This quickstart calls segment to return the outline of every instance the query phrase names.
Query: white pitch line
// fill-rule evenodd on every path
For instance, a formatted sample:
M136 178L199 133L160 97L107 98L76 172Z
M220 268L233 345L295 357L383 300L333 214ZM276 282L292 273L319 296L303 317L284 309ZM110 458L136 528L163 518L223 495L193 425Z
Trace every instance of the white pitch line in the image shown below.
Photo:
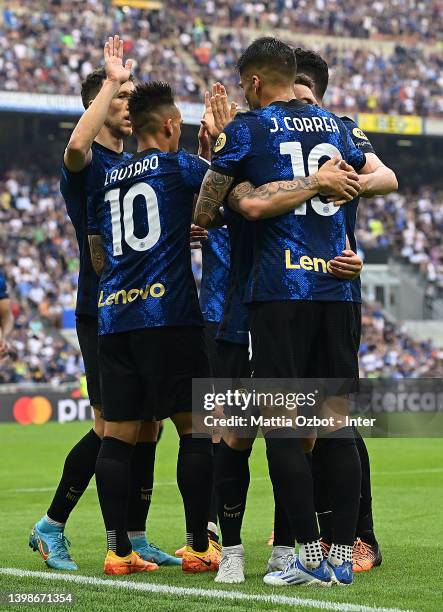
M434 474L443 473L443 468L429 468L427 469L401 470L393 471L377 471L373 473L375 477L378 475L383 476L387 476L423 474ZM50 492L55 490L55 485L50 487L26 488L7 489L7 490L0 491L0 495L10 493L31 493ZM154 483L154 487L165 486L177 486L177 482L175 481L157 481ZM259 477L251 478L251 482L268 481L270 480L268 476L264 477ZM95 490L95 486L89 486L87 490Z
M250 594L239 591L221 590L213 590L198 588L178 587L161 584L152 584L144 582L132 582L119 579L101 579L87 576L23 570L12 568L0 568L0 574L24 578L35 578L94 586L99 586L159 594L181 596L204 597L223 600L223 599L245 601L258 602L296 607L302 606L314 609L327 610L338 612L413 612L409 610L393 608L376 607L354 604L333 602L272 594L267 595L259 594Z

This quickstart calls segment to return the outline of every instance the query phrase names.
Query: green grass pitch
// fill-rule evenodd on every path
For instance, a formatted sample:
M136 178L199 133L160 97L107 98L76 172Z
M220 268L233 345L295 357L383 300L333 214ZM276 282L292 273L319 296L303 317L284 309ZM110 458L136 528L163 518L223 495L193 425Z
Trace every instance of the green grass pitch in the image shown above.
M368 439L372 465L374 508L377 533L383 549L383 565L369 573L356 576L354 586L345 589L273 588L263 585L262 578L270 550L266 543L272 524L273 505L262 440L258 441L251 458L251 483L244 527L247 579L243 585L214 585L212 574L184 576L179 568L165 568L153 573L118 579L130 584L159 585L228 592L226 597L220 594L151 592L118 587L113 578L106 578L101 574L105 550L105 534L94 487L87 491L69 521L66 532L72 543L72 554L80 568L78 575L98 578L107 582L95 584L78 583L52 580L33 575L13 576L0 573L0 591L35 592L73 592L77 601L72 607L52 605L12 606L0 605L0 610L29 609L46 612L52 608L85 611L185 610L190 612L203 610L207 612L255 609L274 610L290 609L309 610L320 609L355 612L367 612L384 609L436 612L443 610L442 574L443 498L442 442L438 439ZM29 529L46 511L67 451L90 427L89 423L53 424L40 426L1 425L0 467L1 551L0 567L50 573L37 553L32 553L27 544ZM184 542L184 524L181 500L175 482L177 439L171 424L167 423L157 454L156 481L148 528L149 539L171 553ZM273 601L253 600L252 595L277 597ZM232 592L246 594L246 598L239 600L232 598ZM282 604L281 596L293 599Z

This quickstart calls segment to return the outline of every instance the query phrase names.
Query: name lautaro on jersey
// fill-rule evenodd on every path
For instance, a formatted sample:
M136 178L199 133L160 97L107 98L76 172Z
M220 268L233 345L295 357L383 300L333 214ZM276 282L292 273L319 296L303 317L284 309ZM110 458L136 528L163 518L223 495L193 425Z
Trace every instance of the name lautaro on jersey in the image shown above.
M311 132L333 132L340 133L339 127L333 117L320 116L318 117L294 117L286 116L283 118L270 117L273 124L272 128L270 130L271 133L286 131ZM282 121L284 125L280 125Z
M104 187L117 181L120 181L141 175L150 170L157 170L159 163L159 159L157 155L146 157L145 158L114 169L110 172L106 173Z

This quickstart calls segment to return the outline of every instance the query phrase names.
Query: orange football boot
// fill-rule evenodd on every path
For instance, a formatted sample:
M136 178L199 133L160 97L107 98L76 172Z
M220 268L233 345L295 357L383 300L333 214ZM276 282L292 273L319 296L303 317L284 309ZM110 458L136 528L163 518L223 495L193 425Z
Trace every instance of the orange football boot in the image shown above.
M327 559L329 555L329 550L330 552L331 545L322 539L320 539L320 544L324 560L325 559Z
M105 559L104 566L104 573L107 575L124 575L141 572L158 570L160 568L157 564L143 560L137 553L133 551L125 557L119 557L114 552L109 550Z
M218 569L221 558L221 546L216 542L209 540L209 545L207 551L203 552L194 551L191 546L186 546L182 559L182 569L184 573L200 573L210 571L217 571Z
M362 572L371 570L374 567L381 565L382 557L378 543L374 546L364 542L358 537L354 544L353 553L353 572Z

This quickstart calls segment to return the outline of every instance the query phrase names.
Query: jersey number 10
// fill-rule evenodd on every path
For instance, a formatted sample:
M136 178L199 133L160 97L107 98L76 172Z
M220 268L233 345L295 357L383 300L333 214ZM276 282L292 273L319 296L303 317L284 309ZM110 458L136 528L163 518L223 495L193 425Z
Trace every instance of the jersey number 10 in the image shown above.
M152 248L159 240L161 233L160 221L158 203L157 197L152 187L146 183L141 182L132 186L127 192L123 199L123 217L124 237L125 241L133 250L141 252ZM122 245L122 231L120 199L120 187L107 192L105 195L105 202L110 204L113 241L113 256L121 256L123 252ZM134 199L139 196L144 197L146 207L149 230L145 237L139 238L134 235Z
M301 142L282 142L280 145L280 153L290 155L294 177L294 179L307 177L306 176ZM321 158L325 156L331 158L335 156L342 157L340 151L333 145L329 143L321 143L312 148L308 157L308 171L309 175L313 174L318 171L318 163ZM322 216L331 216L338 212L339 208L331 204L322 202L320 198L317 196L310 200L313 211ZM294 210L294 215L307 215L307 201Z

